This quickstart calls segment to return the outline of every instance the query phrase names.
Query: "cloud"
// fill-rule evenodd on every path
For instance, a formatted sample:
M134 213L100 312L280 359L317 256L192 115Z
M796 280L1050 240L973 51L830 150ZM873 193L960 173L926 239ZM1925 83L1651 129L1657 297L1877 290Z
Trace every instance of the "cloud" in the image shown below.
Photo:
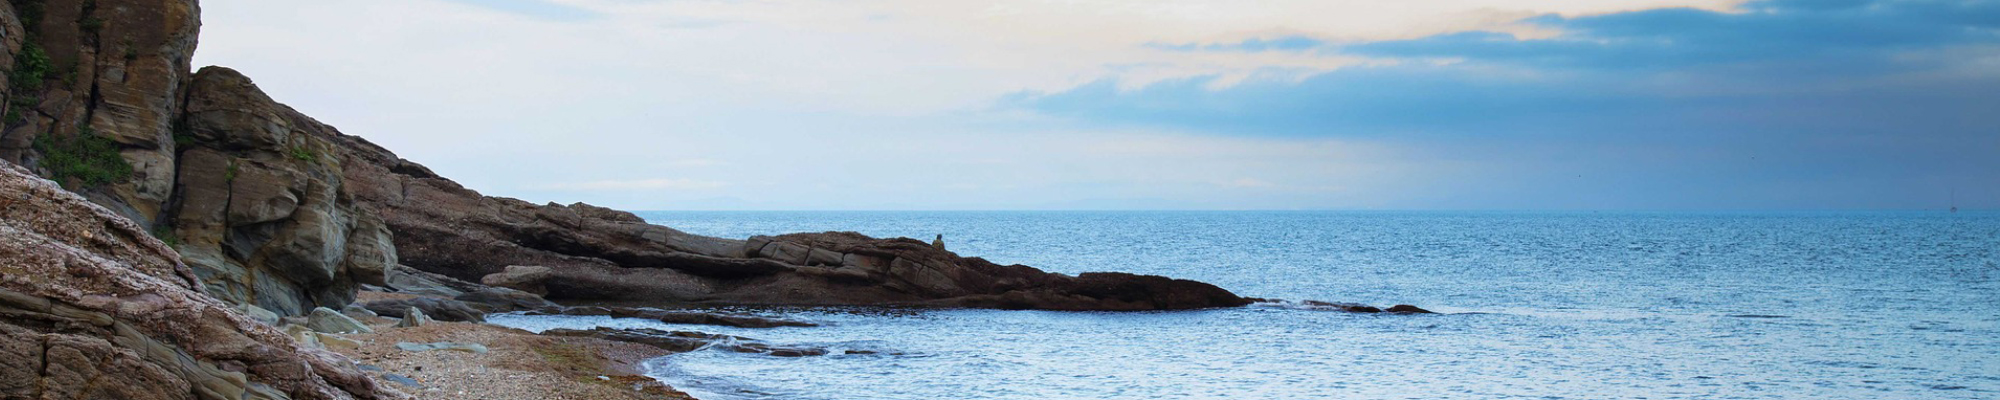
M1944 2L1922 1L1844 2L1786 0L1745 4L1733 11L1676 8L1578 16L1552 14L1523 18L1524 22L1564 32L1549 38L1526 38L1495 31L1465 31L1411 39L1337 43L1295 38L1175 47L1187 51L1299 51L1312 45L1319 53L1368 57L1375 60L1299 76L1243 79L1215 74L1162 80L1135 86L1110 77L1063 90L1016 92L1001 104L1102 126L1147 126L1229 134L1367 137L1406 135L1531 135L1618 127L1617 121L1640 121L1696 129L1685 117L1724 117L1755 106L1767 111L1761 123L1823 126L1815 117L1878 126L1880 121L1900 121L1912 128L1958 120L1991 96L1983 92L2000 85L2000 72L1979 69L2000 55L2000 2Z
M647 209L733 204L762 208L847 209L994 209L1052 207L1272 208L1666 206L1784 203L1791 196L1899 204L1930 185L1994 169L1991 128L2000 52L1978 38L1992 19L1988 3L1748 2L1741 0L1434 0L1212 0L983 2L919 0L639 0L208 0L197 63L236 66L282 102L493 195ZM1843 34L1813 24L1852 25L1901 37L1844 48L1812 41L1811 34ZM1248 177L1280 185L1268 190L1218 190L1216 184Z

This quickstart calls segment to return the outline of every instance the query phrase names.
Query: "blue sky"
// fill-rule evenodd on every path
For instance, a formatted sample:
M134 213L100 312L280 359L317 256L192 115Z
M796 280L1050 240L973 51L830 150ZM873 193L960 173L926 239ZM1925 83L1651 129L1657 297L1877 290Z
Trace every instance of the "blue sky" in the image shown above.
M1954 192L1961 207L2000 208L2000 1L1784 0L1624 0L1383 2L1350 0L978 2L919 1L366 0L339 2L221 0L205 2L204 39L196 63L236 66L282 101L493 195L643 209L1920 209L1945 207Z

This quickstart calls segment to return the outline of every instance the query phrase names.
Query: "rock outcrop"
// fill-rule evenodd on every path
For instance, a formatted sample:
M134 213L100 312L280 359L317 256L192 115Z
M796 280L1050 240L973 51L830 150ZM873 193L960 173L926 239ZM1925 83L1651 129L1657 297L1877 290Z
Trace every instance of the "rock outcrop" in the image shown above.
M22 164L138 224L175 246L212 295L237 304L251 304L284 316L299 316L315 307L339 308L351 301L357 284L381 284L387 269L397 265L391 237L382 221L342 196L342 168L330 153L330 142L302 132L319 125L268 99L233 72L189 74L199 28L199 7L195 0L14 0L0 6L7 61L4 127L0 127L0 160Z
M344 357L300 346L281 332L232 310L233 306L207 296L194 273L181 263L179 256L125 216L96 205L9 162L0 162L0 261L0 326L0 398L241 399L402 399L402 394L379 387Z

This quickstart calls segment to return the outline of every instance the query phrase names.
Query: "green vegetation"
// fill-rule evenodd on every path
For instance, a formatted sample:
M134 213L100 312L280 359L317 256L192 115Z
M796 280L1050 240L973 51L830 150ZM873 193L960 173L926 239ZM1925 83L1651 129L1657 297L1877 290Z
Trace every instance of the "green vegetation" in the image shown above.
M79 128L76 135L66 138L58 138L48 134L40 135L34 140L33 148L43 156L39 164L49 171L50 178L70 189L96 187L125 180L134 173L133 167L120 155L118 144L108 138L100 136L92 129L86 126Z
M226 168L224 177L226 182L233 182L239 174L239 168L235 162L231 161Z
M172 227L167 225L160 225L154 227L151 232L152 236L166 244L171 248L179 248L180 241Z
M317 160L317 155L305 147L300 146L298 147L293 147L290 151L291 158L301 161L312 162Z
M38 90L51 67L51 60L43 49L36 42L29 41L24 44L22 49L15 57L14 68L9 75L9 92L13 94L6 111L5 120L6 124L16 124L26 121L26 114L39 103Z
M45 50L33 42L28 42L16 56L13 70L9 77L10 83L17 88L21 89L22 85L39 84L50 70L52 63Z

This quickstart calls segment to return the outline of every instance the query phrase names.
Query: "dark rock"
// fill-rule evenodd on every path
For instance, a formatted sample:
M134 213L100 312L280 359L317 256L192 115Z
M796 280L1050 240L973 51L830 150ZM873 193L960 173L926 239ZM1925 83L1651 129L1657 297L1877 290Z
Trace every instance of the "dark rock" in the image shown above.
M689 352L713 346L727 350L742 353L757 353L780 357L822 356L830 353L828 349L821 348L772 345L764 342L742 337L682 331L667 331L652 329L616 329L600 327L590 330L554 329L541 333L545 335L594 338L644 344L674 352Z
M1387 309L1386 312L1395 313L1426 314L1433 314L1434 312L1411 305L1396 305Z
M1302 302L1302 305L1312 308L1361 313L1379 313L1384 311L1376 307L1352 303L1336 303L1308 300Z
M801 327L813 327L819 325L809 322L753 316L687 311L672 311L648 308L603 307L588 306L584 307L550 307L529 311L531 315L609 316L616 318L631 318L650 319L666 323L712 325L748 328Z
M412 308L418 309L431 318L442 321L465 322L485 322L484 313L460 301L446 299L424 298L411 298L374 301L362 304L363 307L383 316L402 318L406 317L405 310Z

